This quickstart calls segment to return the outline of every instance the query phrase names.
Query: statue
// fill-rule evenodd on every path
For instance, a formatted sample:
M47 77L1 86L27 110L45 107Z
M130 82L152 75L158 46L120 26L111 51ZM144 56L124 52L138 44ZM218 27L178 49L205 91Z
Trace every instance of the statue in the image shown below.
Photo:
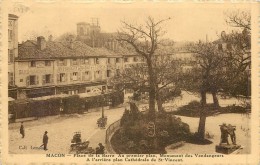
M229 145L228 139L229 131L228 133L228 128L226 124L227 123L222 123L224 124L220 125L221 135L221 139L220 144L227 143L225 144Z
M241 146L236 144L236 133L235 135L236 126L232 126L231 124L222 123L224 124L218 126L220 126L221 133L221 137L220 144L215 146L215 148L216 152L226 154L230 154L236 151L239 152L240 149L242 149ZM228 137L230 136L232 143L233 144L229 144Z
M228 132L229 134L233 145L236 145L236 133L235 135L236 126L232 126L230 123L228 126Z

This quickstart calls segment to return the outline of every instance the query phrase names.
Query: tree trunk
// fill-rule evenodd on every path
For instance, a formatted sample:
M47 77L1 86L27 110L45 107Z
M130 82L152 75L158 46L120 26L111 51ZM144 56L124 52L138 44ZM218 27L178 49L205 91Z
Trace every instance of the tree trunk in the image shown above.
M206 104L206 91L202 90L201 93L201 102L200 117L198 131L198 136L200 139L204 139L205 137L205 132L206 116L205 106Z
M155 119L155 98L156 100L155 92L155 88L150 86L149 97L149 112L151 119Z
M148 57L147 62L148 67L149 81L149 114L152 121L154 121L155 117L155 108L156 92L156 76L153 70L151 58L150 60Z
M214 106L216 108L220 107L219 106L219 102L217 96L217 92L213 91L212 94Z
M157 94L156 98L157 102L158 112L163 112L163 106L162 105L163 103L159 95Z
M163 112L163 105L162 107L163 102L162 97L160 95L160 91L158 89L158 84L156 84L156 92L157 90L156 94L156 98L157 104L158 112Z

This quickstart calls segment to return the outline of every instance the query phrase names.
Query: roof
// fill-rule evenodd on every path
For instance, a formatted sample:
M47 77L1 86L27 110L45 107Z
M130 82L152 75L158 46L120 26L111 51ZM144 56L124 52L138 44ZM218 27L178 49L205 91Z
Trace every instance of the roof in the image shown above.
M31 40L27 40L27 41L21 44L19 44L18 51L18 58L15 60L42 59L49 59L62 58L66 58L83 57L81 58L88 57L103 57L112 56L112 57L116 56L120 56L120 53L104 48L93 48L84 43L80 41L73 41L72 43L66 42L47 41L46 44L46 48L42 50L38 49L37 42ZM73 46L70 45L72 44Z
M14 19L18 19L19 17L13 14L8 14L9 20L10 18Z
M116 49L117 50L111 50L104 47L98 48L93 48L82 42L77 40L72 42L64 41L46 41L46 48L42 50L39 49L36 41L32 40L28 40L19 45L18 50L18 58L15 59L18 60L24 60L35 59L33 60L42 59L46 59L69 58L76 58L99 57L112 57L133 56L138 55L134 50L133 48L125 46L123 46L119 44ZM168 46L164 45L160 45L156 51L155 54L160 55L164 55L175 54L176 52L176 47L172 45Z
M80 22L76 24L90 25L90 23L84 22Z

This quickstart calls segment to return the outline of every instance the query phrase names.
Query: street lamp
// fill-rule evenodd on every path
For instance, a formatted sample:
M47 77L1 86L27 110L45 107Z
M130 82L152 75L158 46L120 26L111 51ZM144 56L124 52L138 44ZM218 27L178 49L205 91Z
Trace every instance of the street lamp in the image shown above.
M102 100L103 101L102 104L102 118L104 118L104 105L103 105L105 101L104 93L103 89L101 92Z

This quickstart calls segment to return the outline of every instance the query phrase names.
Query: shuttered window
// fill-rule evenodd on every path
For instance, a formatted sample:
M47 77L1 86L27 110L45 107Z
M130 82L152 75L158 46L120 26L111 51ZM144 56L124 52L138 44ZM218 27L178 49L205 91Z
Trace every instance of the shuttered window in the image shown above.
M14 85L14 77L12 72L8 72L8 83L10 86Z
M8 63L13 63L14 61L14 50L8 49Z
M39 84L39 80L38 76L34 75L29 75L31 76L27 76L27 81L26 82L27 86L32 85L38 85Z
M57 74L57 81L58 83L62 82L66 82L67 81L67 77L65 73L59 73L61 74Z
M48 84L54 83L53 82L53 75L51 74L45 74L47 75L43 75L42 78L42 83L43 85Z

